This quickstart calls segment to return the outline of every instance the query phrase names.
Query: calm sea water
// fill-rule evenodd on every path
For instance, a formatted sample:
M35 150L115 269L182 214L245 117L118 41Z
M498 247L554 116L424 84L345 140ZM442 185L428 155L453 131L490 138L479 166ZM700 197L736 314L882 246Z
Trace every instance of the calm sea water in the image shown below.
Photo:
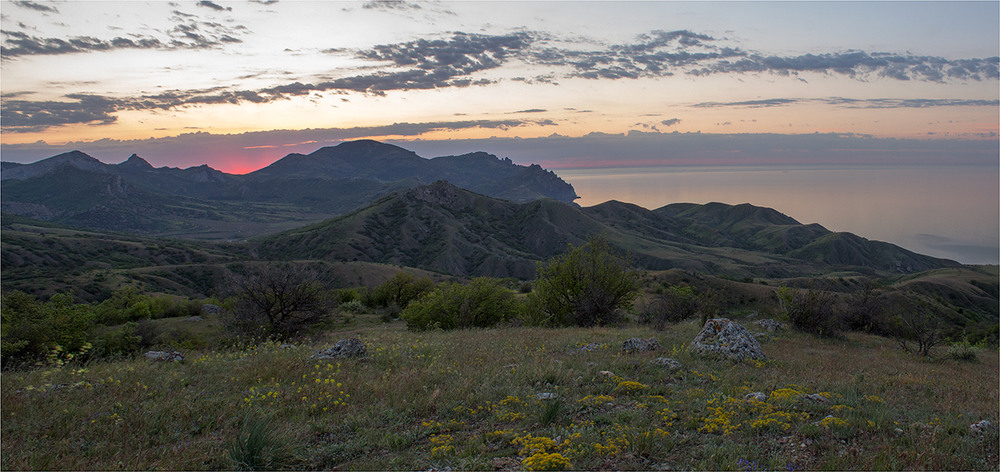
M651 209L678 202L704 203L717 202L732 204L746 203L773 208L804 223L818 223L833 231L846 231L870 239L890 242L916 252L972 264L1000 264L1000 166L802 167L688 167L561 169L556 173L574 186L581 198L576 202L585 207L613 199L632 203Z

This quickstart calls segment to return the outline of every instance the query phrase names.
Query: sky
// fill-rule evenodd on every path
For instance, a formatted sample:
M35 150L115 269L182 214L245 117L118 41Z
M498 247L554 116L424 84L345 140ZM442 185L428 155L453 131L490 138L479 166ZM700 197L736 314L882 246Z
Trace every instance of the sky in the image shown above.
M292 152L306 153L347 140L369 138L399 144L425 157L483 151L560 171L667 166L973 166L996 174L1000 159L1000 2L875 2L385 1L336 2L283 0L215 1L25 1L0 1L0 155L4 161L31 162L77 148L107 163L121 162L135 152L156 166L190 167L205 164L230 173L245 173L265 166ZM999 217L986 212L987 224Z

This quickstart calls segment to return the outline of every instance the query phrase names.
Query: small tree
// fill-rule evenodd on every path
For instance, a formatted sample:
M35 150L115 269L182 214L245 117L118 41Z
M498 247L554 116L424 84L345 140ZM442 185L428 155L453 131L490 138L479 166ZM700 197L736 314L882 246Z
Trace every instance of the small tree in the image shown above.
M548 324L589 326L610 324L617 320L615 310L629 306L637 294L638 284L636 274L625 261L612 255L608 243L602 237L593 237L583 246L569 248L567 253L550 259L539 266L539 276L531 296L532 304L546 316Z
M287 337L319 321L330 309L330 300L318 279L318 274L299 265L286 264L281 266L268 264L249 267L243 274L232 274L229 283L236 298L233 326L238 332L255 337L265 337L270 336Z
M914 352L909 343L914 343L918 355L929 357L933 348L938 345L943 343L945 339L941 332L939 319L926 302L919 301L915 303L899 303L893 304L892 314L888 316L887 329L903 350L910 352Z
M835 310L835 304L836 298L832 292L810 288L804 291L796 290L787 287L783 287L778 290L779 303L782 310L794 328L798 330L823 336L839 336L841 321Z
M366 293L363 302L370 307L389 308L397 312L405 307L412 301L434 288L434 283L428 277L417 278L407 272L399 272L390 279Z

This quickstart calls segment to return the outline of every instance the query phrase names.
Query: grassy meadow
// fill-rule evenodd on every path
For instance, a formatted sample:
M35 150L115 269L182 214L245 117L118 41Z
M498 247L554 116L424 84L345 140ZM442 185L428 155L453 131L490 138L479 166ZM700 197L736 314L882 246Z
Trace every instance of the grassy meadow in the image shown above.
M411 332L400 322L381 324L374 315L358 315L353 323L309 341L282 345L271 343L220 350L188 351L182 363L152 363L142 358L2 373L2 469L147 470L264 469L464 469L495 470L596 469L805 470L880 469L997 470L998 435L971 435L969 425L984 419L998 423L998 353L994 348L981 350L975 363L942 357L932 360L905 353L890 339L850 333L845 340L827 339L785 330L762 344L768 360L739 363L690 355L685 348L700 328L698 322L682 322L659 332L646 327L541 329L512 327L474 330ZM342 338L358 336L368 345L368 357L323 361L309 356ZM659 351L625 354L620 343L631 337L655 338L664 346ZM674 357L684 368L673 371L652 362L656 357ZM805 396L817 393L830 401L819 403ZM765 395L756 400L745 399L753 391Z

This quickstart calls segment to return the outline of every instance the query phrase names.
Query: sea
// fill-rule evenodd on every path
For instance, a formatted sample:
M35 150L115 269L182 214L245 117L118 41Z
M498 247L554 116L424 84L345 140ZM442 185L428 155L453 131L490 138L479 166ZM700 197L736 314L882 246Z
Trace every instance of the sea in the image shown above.
M785 166L721 167L563 168L557 170L558 175L573 185L580 198L576 202L586 208L613 199L654 209L673 203L746 203L775 209L805 224L818 223L832 231L853 233L868 239L889 242L915 252L969 264L1000 264L1000 166Z

